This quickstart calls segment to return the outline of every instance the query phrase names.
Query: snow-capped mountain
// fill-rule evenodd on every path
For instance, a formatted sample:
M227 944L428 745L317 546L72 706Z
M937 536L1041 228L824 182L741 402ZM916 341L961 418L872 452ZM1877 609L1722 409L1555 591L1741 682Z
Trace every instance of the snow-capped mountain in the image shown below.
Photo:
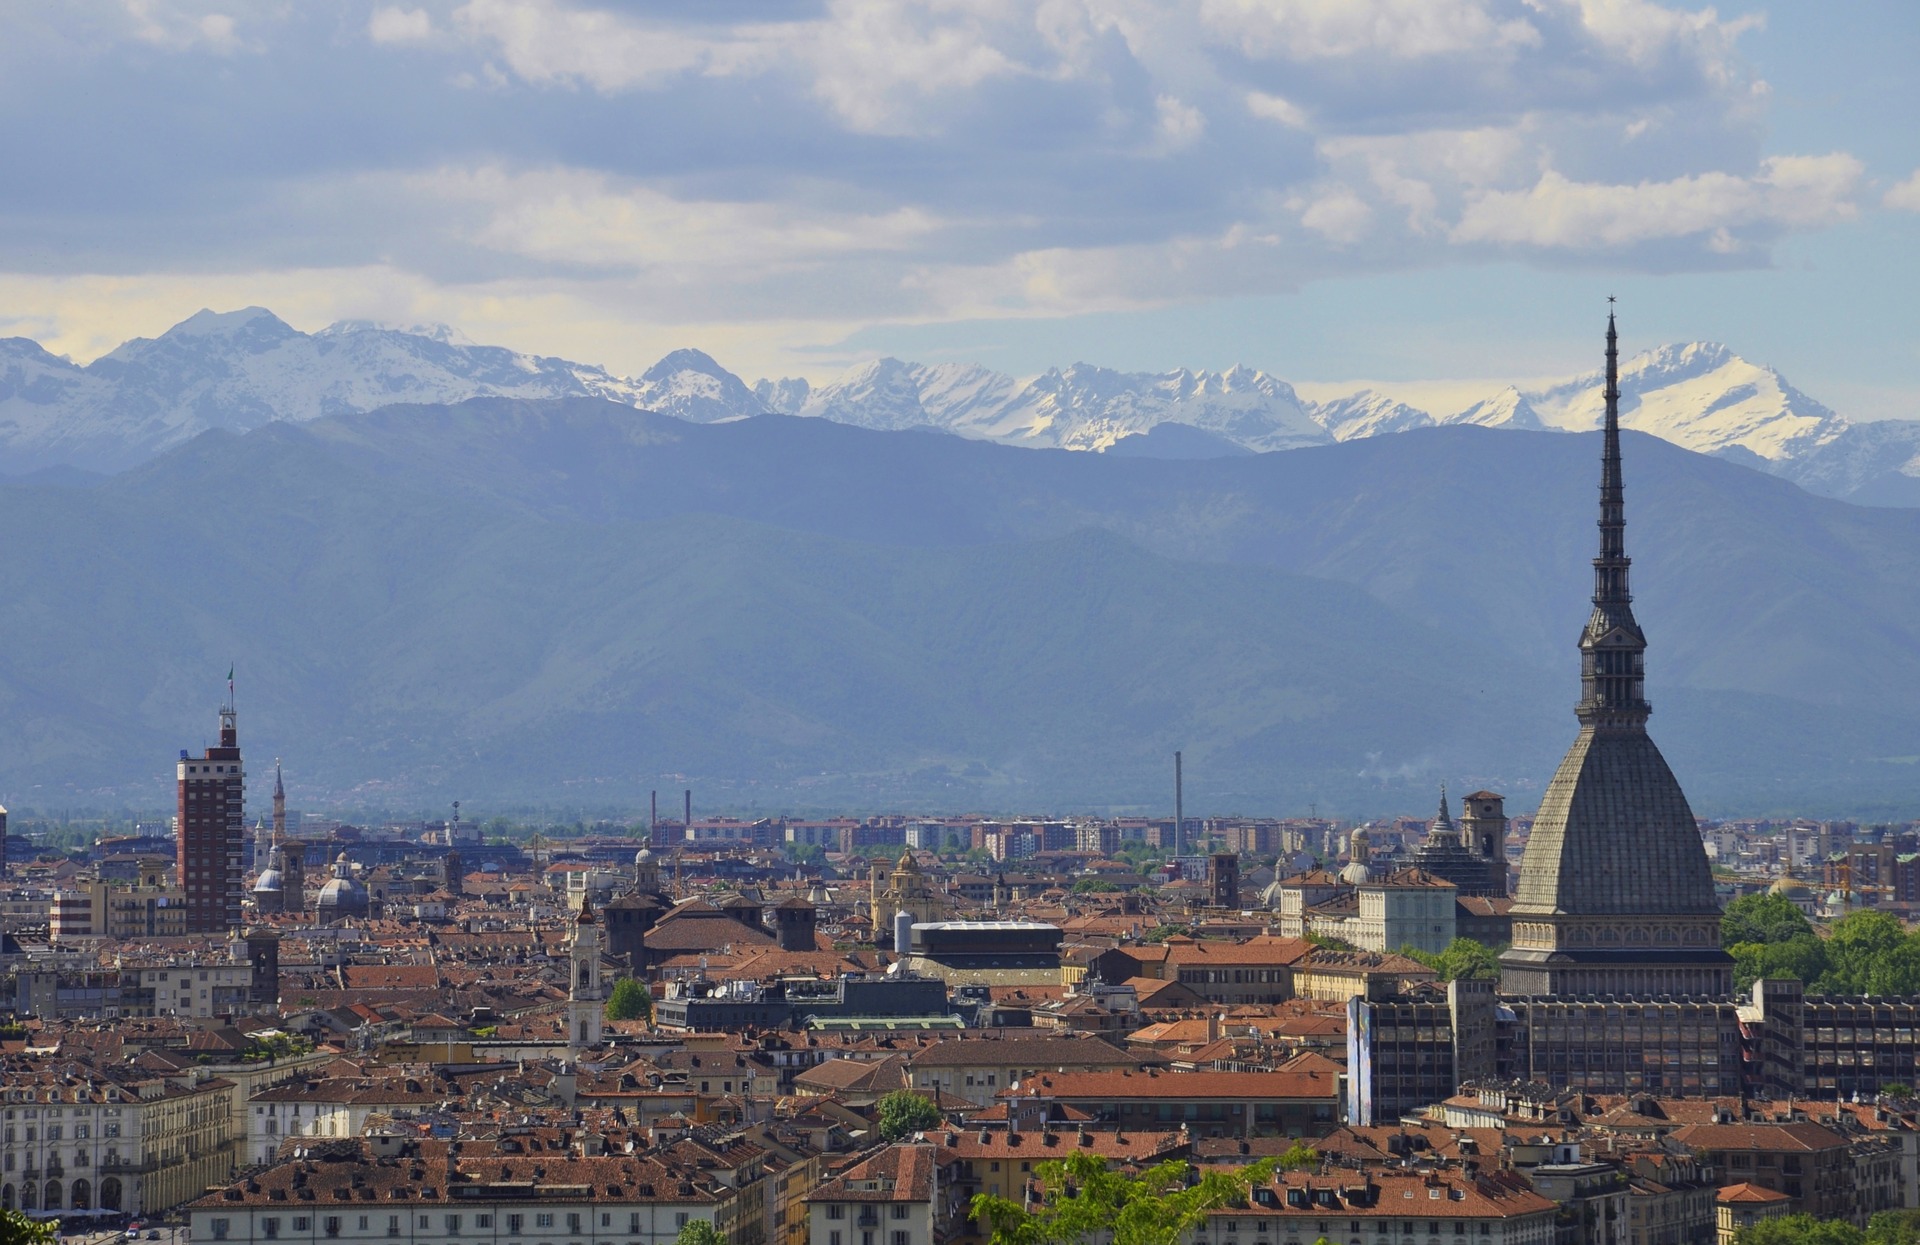
M661 412L693 422L712 423L766 413L768 406L736 376L719 365L710 356L696 349L674 350L642 374L640 380L618 399L640 408Z
M214 427L242 431L276 419L299 420L399 403L446 403L481 395L519 397L602 396L632 403L642 395L639 386L596 367L465 343L445 328L398 330L360 322L338 324L314 334L301 333L260 307L227 313L200 312L155 339L134 339L84 367L56 358L24 338L0 341L0 466L15 472L60 464L110 471L126 467Z
M1011 399L1019 383L1012 377L972 364L921 365L884 357L855 368L813 391L795 413L878 430L933 427L966 435L992 435L983 431Z
M1430 414L1370 389L1363 389L1353 394L1313 405L1312 416L1338 442L1431 426L1436 422Z
M1541 430L1547 427L1528 398L1513 386L1507 386L1499 392L1460 411L1444 417L1438 423L1459 424L1529 430Z
M1772 463L1800 457L1835 437L1848 424L1834 412L1791 386L1772 368L1748 362L1717 342L1661 346L1623 362L1620 379L1622 424L1705 454L1740 449ZM1547 427L1581 432L1599 427L1604 417L1604 377L1596 371L1523 396Z
M813 392L798 413L876 429L934 428L973 438L1034 447L1104 450L1122 439L1170 422L1197 428L1253 451L1288 449L1331 440L1289 384L1244 366L1221 373L1182 370L1158 374L1125 373L1083 364L1048 371L1024 383L1009 375L966 364L919 365L889 358L865 364Z
M1532 430L1586 431L1598 426L1603 412L1602 376L1597 371L1554 382L1503 387L1459 411L1432 413L1370 388L1312 403L1288 383L1255 368L1132 374L1081 363L1022 379L974 364L873 360L817 387L800 378L762 379L751 387L699 349L675 350L635 379L593 365L474 344L448 326L344 321L308 335L258 307L228 313L200 312L154 339L135 339L86 366L76 365L23 338L0 339L0 471L15 474L55 467L118 471L211 428L244 431L272 420L302 420L400 403L439 404L481 396L540 398L595 396L699 422L720 422L771 413L821 418L878 430L925 428L1011 445L1125 453L1185 457L1284 450L1454 423ZM1661 346L1626 360L1621 377L1623 423L1699 452L1735 457L1828 495L1886 504L1920 504L1920 422L1854 425L1792 386L1776 371L1711 342Z

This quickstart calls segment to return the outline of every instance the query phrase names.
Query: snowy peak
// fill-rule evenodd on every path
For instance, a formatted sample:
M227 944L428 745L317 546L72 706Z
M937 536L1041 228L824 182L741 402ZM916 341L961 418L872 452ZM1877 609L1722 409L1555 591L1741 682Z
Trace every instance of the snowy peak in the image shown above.
M442 345L470 347L477 344L455 327L438 322L418 323L387 322L360 319L338 321L312 335L316 338L335 338L357 333L390 333L405 337L420 338Z
M1051 369L1010 393L997 407L986 401L989 391L982 385L967 423L952 425L955 431L1013 444L1104 451L1126 437L1142 435L1163 424L1181 424L1207 432L1248 450L1268 451L1328 442L1329 436L1313 419L1290 385L1255 369L1238 367L1219 373L1183 369L1159 374L1128 373L1078 362L1064 370ZM1001 384L990 392L995 398L1008 387Z
M1542 420L1529 399L1511 384L1498 393L1444 419L1442 423L1531 430L1541 430L1547 426Z
M1848 425L1840 416L1791 386L1771 367L1750 363L1719 343L1698 342L1663 346L1627 359L1621 367L1621 421L1623 426L1648 433L1704 454L1741 450L1773 463L1805 453L1833 438ZM1542 419L1551 427L1578 432L1598 427L1604 420L1604 376L1594 371L1528 395Z
M780 414L793 415L798 414L806 404L811 394L811 386L805 378L781 378L777 380L762 378L755 383L752 390L755 397L767 411Z
M635 405L696 423L722 422L765 413L767 408L743 382L699 349L683 348L669 353L642 374L629 399Z
M1312 412L1314 420L1338 442L1432 426L1436 422L1430 414L1370 389L1363 389L1353 394L1314 405Z
M344 320L307 335L261 307L224 312L203 309L155 338L132 340L83 368L23 338L0 340L0 472L17 474L56 466L114 472L211 429L248 430L274 420L301 420L398 404L446 404L482 396L536 399L593 396L698 422L729 421L770 412L817 417L873 429L931 428L1001 444L1174 457L1277 451L1448 424L1580 432L1598 427L1605 411L1599 370L1543 384L1508 385L1466 409L1439 418L1373 388L1312 404L1285 381L1252 367L1136 373L1080 362L1023 380L973 363L922 364L888 357L872 360L817 388L803 378L763 379L751 387L698 348L675 349L635 379L593 365L474 344L448 325ZM1659 346L1622 362L1622 424L1699 452L1724 455L1767 468L1826 495L1920 505L1920 424L1851 425L1768 367L1747 361L1721 343L1691 342Z

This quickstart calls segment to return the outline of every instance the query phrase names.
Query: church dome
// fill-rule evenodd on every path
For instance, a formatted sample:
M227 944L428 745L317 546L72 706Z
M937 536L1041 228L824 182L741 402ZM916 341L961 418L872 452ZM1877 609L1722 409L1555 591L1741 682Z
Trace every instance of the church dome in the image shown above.
M280 893L283 888L283 880L281 871L276 867L269 865L258 877L252 888L253 893Z
M322 888L316 901L316 910L322 918L364 917L368 913L370 904L368 891L364 884L352 876L351 867L343 851L333 864L333 876Z
M1347 884L1357 886L1367 882L1372 878L1368 863L1370 856L1370 838L1363 829L1357 829L1352 832L1349 849L1350 863L1340 871L1340 879Z
M633 863L637 865L643 865L651 863L654 859L654 855L648 847L643 847L636 852Z
M1784 876L1773 883L1768 890L1768 894L1799 900L1812 898L1811 888L1798 879L1788 876Z

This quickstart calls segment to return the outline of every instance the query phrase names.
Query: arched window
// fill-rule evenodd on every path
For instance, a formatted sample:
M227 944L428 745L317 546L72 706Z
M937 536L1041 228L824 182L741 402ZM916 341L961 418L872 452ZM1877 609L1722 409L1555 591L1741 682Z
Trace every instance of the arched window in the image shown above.
M91 1188L89 1182L85 1179L77 1179L73 1182L71 1194L72 1209L79 1210L86 1210L91 1209Z
M26 1180L21 1187L21 1194L20 1209L25 1210L33 1210L36 1206L36 1199L35 1182Z
M15 1201L15 1188L10 1182L0 1189L0 1209L13 1210Z
M100 1188L100 1208L106 1210L121 1210L121 1183L117 1177L108 1177L102 1181Z
M63 1207L62 1188L59 1180L47 1180L45 1187L45 1209L52 1210L58 1210Z

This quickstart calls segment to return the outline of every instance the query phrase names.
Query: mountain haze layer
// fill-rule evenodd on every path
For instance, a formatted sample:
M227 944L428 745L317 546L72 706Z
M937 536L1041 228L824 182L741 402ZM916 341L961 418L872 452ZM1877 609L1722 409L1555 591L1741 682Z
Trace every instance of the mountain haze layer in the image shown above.
M763 416L696 424L597 399L482 398L209 433L91 487L0 484L3 649L0 653L0 802L29 805L82 798L164 803L170 756L208 729L226 663L240 667L242 731L253 754L285 756L299 795L418 806L456 797L637 804L649 788L692 783L711 806L1155 807L1164 803L1166 752L1186 750L1196 810L1380 812L1425 805L1439 779L1498 787L1528 809L1574 729L1575 644L1590 588L1597 437L1444 426L1269 454L1190 459L1024 450L931 432L878 432L814 418ZM1920 722L1920 512L1845 506L1755 471L1628 435L1629 538L1659 740L1701 809L1857 812L1909 807Z

